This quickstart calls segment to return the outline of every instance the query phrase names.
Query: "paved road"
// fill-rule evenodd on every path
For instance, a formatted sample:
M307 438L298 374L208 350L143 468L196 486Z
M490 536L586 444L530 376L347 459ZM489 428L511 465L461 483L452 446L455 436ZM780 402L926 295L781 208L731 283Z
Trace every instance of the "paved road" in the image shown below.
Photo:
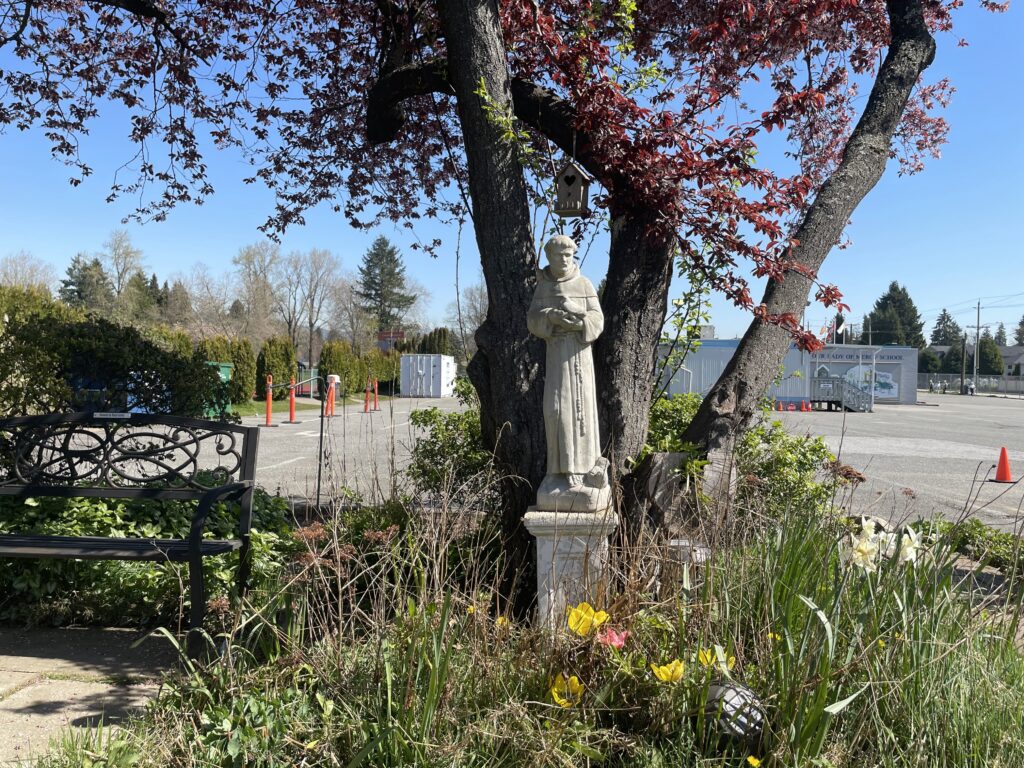
M365 498L388 497L394 483L401 485L405 482L400 473L408 464L414 432L408 417L412 410L434 407L447 411L459 410L460 406L455 398L426 399L414 398L397 398L380 402L381 411L364 413L362 400L338 404L335 417L326 421L324 435L324 466L322 488L325 494L342 486L360 493ZM312 499L316 492L317 468L316 456L319 439L319 412L310 410L297 412L298 425L284 424L285 415L274 421L281 426L261 430L257 475L259 483L269 491ZM263 424L263 418L247 418L242 421L247 424Z
M1023 516L1024 482L1002 485L984 481L994 476L994 467L1001 447L1008 447L1014 481L1024 472L1024 400L980 396L936 395L920 392L921 405L877 406L873 414L826 412L777 414L791 432L822 435L841 461L863 472L869 480L853 494L854 510L898 519L907 516L942 516L955 519L969 510L985 522L1005 530L1013 530Z

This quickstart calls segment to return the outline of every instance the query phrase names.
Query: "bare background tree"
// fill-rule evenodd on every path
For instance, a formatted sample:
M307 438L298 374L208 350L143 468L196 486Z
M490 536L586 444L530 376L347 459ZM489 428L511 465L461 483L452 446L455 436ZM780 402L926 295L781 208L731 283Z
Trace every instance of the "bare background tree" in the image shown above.
M194 269L187 283L187 292L190 299L189 316L185 324L194 336L202 337L216 335L234 336L240 332L244 324L244 319L238 310L232 313L232 290L227 276L214 276L204 264L199 264Z
M331 290L330 301L330 326L338 336L348 342L356 354L363 354L374 346L374 340L377 329L375 318L363 308L356 292L358 278L352 272L343 274Z
M312 367L314 360L314 342L320 335L325 317L325 311L332 296L334 283L339 280L340 262L329 250L313 249L301 256L301 268L298 273L302 281L301 298L307 326L308 342L308 363Z
M104 250L100 257L109 275L114 289L115 301L119 303L124 295L130 279L134 273L142 270L144 265L141 251L133 246L127 230L114 230L103 244Z
M236 269L237 295L244 311L240 314L244 322L239 332L249 338L257 349L265 339L274 333L277 327L277 309L273 281L275 271L281 259L279 247L267 240L243 247L232 261Z
M37 259L29 251L22 250L9 254L0 259L0 285L14 287L36 288L50 292L57 281L55 270L48 264Z
M461 291L458 299L449 303L446 309L445 324L455 330L458 343L467 362L477 350L475 335L476 331L486 319L488 307L486 286L480 276L476 281L464 287Z

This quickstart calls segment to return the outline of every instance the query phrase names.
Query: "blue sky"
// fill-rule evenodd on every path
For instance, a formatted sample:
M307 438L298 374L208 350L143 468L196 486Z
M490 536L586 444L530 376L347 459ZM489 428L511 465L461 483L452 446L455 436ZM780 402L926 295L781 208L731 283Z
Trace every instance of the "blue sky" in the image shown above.
M929 326L942 307L949 307L961 324L974 323L974 301L983 297L982 323L1004 321L1010 330L1024 314L1024 269L1019 225L1024 204L1024 78L1021 73L1024 14L1019 6L997 16L970 5L958 13L955 34L940 36L937 58L928 73L929 79L950 76L957 90L946 114L952 128L941 158L915 177L897 177L895 163L854 214L849 248L832 252L823 269L821 279L840 285L851 308L851 318L857 322L893 279L905 284ZM200 261L215 273L227 271L238 248L263 238L257 229L273 206L272 196L262 187L240 183L251 170L239 157L220 151L206 156L217 193L201 207L181 206L165 222L121 225L120 220L134 208L133 200L105 201L113 174L131 155L125 136L130 128L123 113L111 111L82 142L84 157L95 173L77 188L69 186L67 168L50 158L48 146L37 134L12 132L0 136L0 255L25 250L48 262L61 274L74 253L99 251L111 230L124 226L144 255L147 269L164 278L187 274ZM387 225L368 233L351 229L340 215L319 208L308 213L306 226L290 229L281 243L284 250L327 248L339 255L345 270L354 270L375 236L385 234L404 250L408 274L428 290L427 320L440 321L454 295L456 230L441 231L445 244L437 260L409 250L414 237L406 230ZM712 305L712 321L722 338L742 334L750 316L718 299ZM469 283L479 274L475 244L468 227L462 237L460 279ZM601 240L583 268L596 284L606 265ZM826 323L830 313L818 305L808 309L808 325L816 329ZM419 226L421 240L434 238L437 224ZM970 41L968 48L955 46L960 36Z

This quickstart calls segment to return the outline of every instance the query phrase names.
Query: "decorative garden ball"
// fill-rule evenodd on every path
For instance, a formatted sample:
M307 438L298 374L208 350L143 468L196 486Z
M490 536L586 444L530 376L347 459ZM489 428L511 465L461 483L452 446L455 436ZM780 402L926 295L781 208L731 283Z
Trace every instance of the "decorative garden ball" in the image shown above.
M750 743L758 741L762 734L766 717L764 706L751 689L735 681L723 680L710 683L704 711L706 719L716 723L721 734L729 738Z

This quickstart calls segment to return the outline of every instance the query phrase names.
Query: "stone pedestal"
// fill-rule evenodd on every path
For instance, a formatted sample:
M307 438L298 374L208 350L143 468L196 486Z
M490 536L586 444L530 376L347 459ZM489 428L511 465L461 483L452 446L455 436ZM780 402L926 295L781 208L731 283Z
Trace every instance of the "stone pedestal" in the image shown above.
M605 582L609 546L608 538L618 525L618 517L612 508L594 512L566 512L530 507L524 518L524 525L537 542L537 575L539 624L553 630L561 630L565 625L567 607L586 601L594 602Z

